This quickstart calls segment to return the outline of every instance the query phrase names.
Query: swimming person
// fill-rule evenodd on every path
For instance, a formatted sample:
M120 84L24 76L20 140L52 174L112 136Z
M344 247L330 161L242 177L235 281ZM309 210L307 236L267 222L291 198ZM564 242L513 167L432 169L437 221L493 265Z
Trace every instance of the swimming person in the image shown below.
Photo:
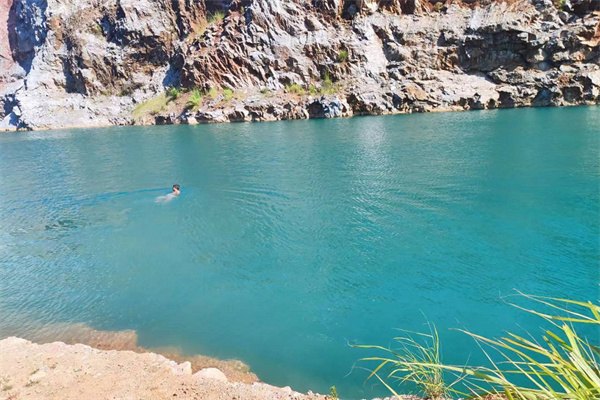
M157 197L155 201L158 203L161 203L168 202L179 196L181 192L180 185L175 183L172 187L172 192L166 195Z

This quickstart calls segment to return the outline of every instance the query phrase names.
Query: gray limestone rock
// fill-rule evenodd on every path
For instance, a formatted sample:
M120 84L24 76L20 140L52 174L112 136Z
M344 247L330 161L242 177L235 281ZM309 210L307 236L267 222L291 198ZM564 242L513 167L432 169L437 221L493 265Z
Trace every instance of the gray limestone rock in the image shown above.
M350 106L343 100L337 97L330 98L322 97L306 104L306 108L310 118L335 118L353 115Z
M0 16L6 15L7 23L0 30L0 129L34 129L140 123L183 123L278 120L282 119L329 118L359 114L377 114L531 106L598 104L600 96L600 17L594 0L572 0L568 10L557 10L549 0L519 0L512 2L473 1L435 7L435 1L403 0L315 0L298 2L289 0L175 1L155 0L0 0ZM150 102L160 102L165 90L171 87L219 92L226 88L236 93L235 99L205 98L198 113L185 112L186 95L134 119L133 115ZM223 19L208 16L222 10Z

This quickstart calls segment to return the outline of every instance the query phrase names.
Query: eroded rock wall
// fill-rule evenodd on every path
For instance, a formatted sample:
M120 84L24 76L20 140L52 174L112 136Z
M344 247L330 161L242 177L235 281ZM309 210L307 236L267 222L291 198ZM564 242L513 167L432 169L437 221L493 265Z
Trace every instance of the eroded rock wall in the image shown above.
M0 0L0 13L8 13L5 33L0 29L0 51L11 59L2 58L7 65L0 79L0 126L33 129L55 127L142 123L183 123L344 116L348 115L554 105L596 104L600 102L600 2L596 0L570 0L561 12L548 0L200 0L80 0ZM131 114L135 107L163 93L167 87L218 92L226 88L237 96L207 96L199 107L186 107L185 101L174 102L139 119Z
M264 105L265 110L257 116L254 105L246 119L301 118L328 113L313 113L315 109L327 108L332 99L341 104L342 115L496 108L501 107L595 104L599 103L600 83L599 13L589 12L582 17L573 12L560 12L551 4L543 2L513 1L489 1L487 6L439 3L442 8L413 2L410 10L402 11L409 3L400 1L293 2L282 0L253 0L229 15L225 23L196 40L187 50L182 76L184 85L212 87L222 85L232 88L260 86L276 92L291 84L299 84L306 88L328 76L339 83L341 90L317 107L314 99L285 101L270 112L266 109L275 100L263 101L255 98L250 102ZM217 121L237 118L241 103L214 114ZM211 110L205 110L200 120L211 120ZM352 6L356 15L346 20ZM336 9L340 14L331 16Z
M163 90L165 86L178 84L179 66L174 58L183 39L190 35L196 21L204 15L204 5L193 0L79 0L75 2L68 0L13 0L7 23L11 56L24 72L22 79L4 90L5 118L5 125L17 117L21 128L44 128L68 126L96 126L129 123L132 105Z

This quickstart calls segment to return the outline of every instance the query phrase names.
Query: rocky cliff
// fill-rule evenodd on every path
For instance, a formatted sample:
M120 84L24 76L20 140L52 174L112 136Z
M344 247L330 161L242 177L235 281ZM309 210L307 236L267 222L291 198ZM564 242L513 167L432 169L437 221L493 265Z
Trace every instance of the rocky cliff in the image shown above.
M363 0L77 0L0 0L0 127L6 129L35 129L144 123L187 123L292 119L392 113L600 103L600 0Z

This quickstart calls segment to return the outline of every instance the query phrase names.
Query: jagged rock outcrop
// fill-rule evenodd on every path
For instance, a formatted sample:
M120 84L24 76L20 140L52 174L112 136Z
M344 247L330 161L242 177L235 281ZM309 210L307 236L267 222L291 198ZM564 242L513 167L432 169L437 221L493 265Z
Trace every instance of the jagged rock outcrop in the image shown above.
M75 3L68 0L12 0L8 18L8 38L14 64L4 75L20 76L4 85L4 101L5 119L12 120L16 116L12 109L17 106L21 113L19 118L21 127L42 128L71 125L92 126L129 123L131 118L123 114L122 109L130 111L134 103L163 90L166 85L178 84L178 58L182 40L190 35L197 20L204 15L203 5L192 0L165 1L161 0L80 0Z
M0 15L10 5L6 33L0 28L0 56L10 53L0 78L0 126L35 129L53 127L140 123L185 123L339 117L351 115L600 103L600 1L572 0L565 2L564 10L559 10L548 0L301 0L225 0L215 1L173 0L82 0L75 3L65 0L0 0ZM207 92L201 104L186 105L189 94L178 94L158 107L147 107L145 102L162 94L168 86Z

